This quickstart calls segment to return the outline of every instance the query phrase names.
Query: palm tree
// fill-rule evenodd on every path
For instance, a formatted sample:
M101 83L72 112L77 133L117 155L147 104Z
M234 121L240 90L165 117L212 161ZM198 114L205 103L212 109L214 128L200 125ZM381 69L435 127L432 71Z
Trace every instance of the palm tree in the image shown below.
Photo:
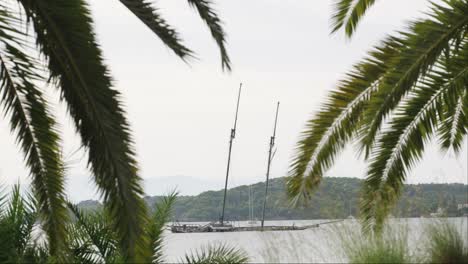
M32 195L22 196L20 190L19 185L15 185L9 196L2 196L0 203L0 263L47 263L54 262L54 256L49 254L48 243L41 242L41 232L36 232L38 216L37 209L37 202ZM71 263L85 263L89 264L100 263L123 263L125 254L119 246L118 236L111 224L110 216L107 210L82 210L72 203L67 203L68 212L73 219L65 225L68 240L66 262ZM161 263L165 261L163 251L164 232L172 214L172 209L178 193L173 192L154 205L155 210L144 229L150 240L147 250L150 254L144 263ZM187 263L246 263L248 259L244 251L221 244L211 246L186 254L180 262Z
M39 206L39 212L48 240L50 253L59 260L66 255L66 228L67 218L64 185L65 170L60 152L60 137L55 121L43 92L43 87L58 88L62 100L66 105L88 155L88 165L111 216L125 261L139 261L146 258L145 248L149 240L145 237L143 228L148 220L142 197L143 193L130 129L122 105L120 93L113 88L111 75L103 61L101 49L96 41L89 9L85 0L4 0L0 4L0 104L4 110L23 153L32 178L32 184ZM147 26L179 57L186 60L194 56L194 52L183 44L178 34L161 16L158 11L147 0L119 0ZM225 36L222 25L209 0L187 0L207 25L220 50L223 69L230 70L230 60L225 48Z
M75 205L69 203L69 207L76 219L74 224L69 225L69 230L71 245L71 250L74 262L81 263L122 263L122 254L119 249L115 234L109 224L109 217L105 211L86 212L80 209ZM154 205L155 210L151 217L149 222L145 229L151 242L148 249L151 253L149 258L144 261L146 263L165 263L163 248L164 232L172 214L172 209L176 199L177 193L173 192ZM187 253L181 262L186 263L245 263L249 260L244 252L238 249L221 244L217 245L213 245L191 253Z
M439 4L431 3L431 9L426 18L411 22L406 30L398 32L386 38L371 51L368 56L355 66L330 94L320 111L308 122L297 147L297 152L290 166L290 176L287 183L289 196L296 202L309 198L310 194L319 184L323 175L346 144L356 139L359 143L359 152L368 163L367 177L364 183L360 208L365 230L379 230L386 216L400 194L407 175L415 163L420 159L429 140L436 137L443 150L453 149L458 154L468 130L468 15L468 0L446 0ZM336 11L333 17L334 24L333 32L344 27L348 36L352 35L360 18L374 2L370 0L339 0L336 5Z

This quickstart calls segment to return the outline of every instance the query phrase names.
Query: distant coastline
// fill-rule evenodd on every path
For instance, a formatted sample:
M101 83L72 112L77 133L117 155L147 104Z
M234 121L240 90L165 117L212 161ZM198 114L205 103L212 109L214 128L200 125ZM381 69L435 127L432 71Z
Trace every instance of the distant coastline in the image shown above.
M273 220L338 219L358 216L358 201L362 180L355 178L324 177L323 182L313 196L307 207L297 208L291 208L285 194L285 178L276 178L271 181L267 206L266 219ZM461 216L468 213L468 208L459 208L468 203L468 185L464 184L453 183L451 184L411 184L405 185L405 189L398 203L391 214L396 217L430 217L435 214L439 216ZM207 191L195 196L179 196L174 208L173 220L184 221L213 221L219 218L222 195L222 190L216 191ZM242 185L228 190L226 213L227 219L238 221L249 220L249 185ZM259 219L263 205L264 189L264 181L251 185L252 195L252 204L255 218ZM103 207L98 201L88 200L78 203L80 208L93 210ZM162 196L146 196L145 200L151 209L154 205Z

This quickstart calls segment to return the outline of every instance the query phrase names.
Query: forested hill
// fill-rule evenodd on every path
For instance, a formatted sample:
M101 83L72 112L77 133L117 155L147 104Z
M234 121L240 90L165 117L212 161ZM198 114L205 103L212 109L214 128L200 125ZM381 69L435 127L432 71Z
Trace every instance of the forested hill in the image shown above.
M313 196L307 208L291 208L285 195L285 178L277 178L270 181L266 214L266 218L270 220L291 219L313 219L344 218L350 215L356 216L358 211L358 197L362 181L356 178L324 178L320 186ZM395 217L411 217L428 216L432 213L436 212L438 208L442 208L446 215L454 216L466 213L457 209L457 204L468 204L468 186L461 184L420 184L418 185L406 185L402 196L393 213ZM196 196L179 196L174 208L174 220L185 221L210 221L219 219L222 204L223 190L204 192ZM226 218L232 220L247 220L249 216L249 186L244 185L228 190L226 209ZM251 185L253 211L255 217L260 219L265 189L265 182ZM162 196L145 197L148 204L153 206ZM86 207L92 207L90 201L86 201Z

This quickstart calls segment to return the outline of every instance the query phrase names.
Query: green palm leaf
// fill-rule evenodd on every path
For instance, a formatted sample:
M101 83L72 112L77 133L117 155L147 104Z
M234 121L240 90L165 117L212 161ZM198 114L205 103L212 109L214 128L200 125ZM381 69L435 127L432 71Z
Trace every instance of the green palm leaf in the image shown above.
M226 264L231 263L231 264L238 263L248 263L248 258L246 253L241 250L221 244L219 245L211 245L207 247L195 251L185 255L185 258L181 261L182 263L197 264L202 264L217 263L221 264L226 263Z
M148 241L145 237L143 227L147 220L146 208L142 199L143 191L140 185L141 180L139 176L129 127L120 100L120 93L112 88L112 82L102 58L100 49L96 42L92 27L92 22L87 5L81 0L20 0L28 18L34 27L38 47L47 60L51 80L59 85L62 99L66 101L77 130L81 137L83 144L88 151L88 162L105 203L108 208L124 252L124 258L130 262L141 261L148 254L146 250Z
M126 7L137 17L150 29L175 53L181 58L184 59L188 56L192 56L193 52L182 44L179 35L161 16L156 8L152 7L151 3L145 0L118 0Z
M222 27L220 18L218 17L216 13L211 6L212 2L209 0L187 0L189 4L196 8L201 18L204 20L210 31L212 36L216 42L219 48L221 56L221 60L222 68L226 68L229 72L231 69L230 59L227 52L225 46L225 33Z
M332 16L332 33L337 31L344 27L346 36L351 37L356 30L358 24L367 11L375 2L375 0L337 0L334 5L335 12Z
M468 93L465 89L459 96L456 105L453 107L444 106L443 119L438 129L439 136L441 145L443 149L447 150L451 148L457 153L460 151L464 137L468 131ZM468 87L467 83L464 87Z
M403 37L402 41L405 46L397 57L393 59L393 66L382 80L379 90L372 98L369 105L366 110L362 128L361 129L361 142L367 156L368 156L380 129L385 119L412 88L423 75L424 77L444 51L448 48L454 39L463 39L468 29L468 5L462 1L449 1L450 7L443 7L433 3L432 10L432 19L422 20L412 24L408 32L402 32Z
M162 198L162 201L158 202L155 207L155 211L149 224L148 231L151 242L153 252L152 254L151 263L164 263L163 254L163 234L166 225L169 221L172 213L172 209L177 197L177 192L173 192L170 194Z
M74 231L69 240L74 241L74 253L80 262L98 263L98 262L103 261L106 263L113 263L120 259L117 240L116 240L115 235L110 225L111 222L103 211L89 212L84 212L75 205L69 203L68 207L76 219L75 224L70 226L70 229Z
M32 230L37 216L33 200L24 199L20 193L20 186L15 184L6 205L6 209L3 214L0 215L0 263L25 263L31 248L32 236Z
M447 71L447 65L441 69L431 71L412 93L409 100L399 107L390 123L391 127L383 133L369 166L368 177L365 182L363 202L361 206L361 213L364 218L364 227L368 228L373 226L379 229L382 225L383 220L401 191L406 175L414 164L420 159L424 151L425 142L432 136L440 121L441 111L444 105L448 107L456 107L458 103L457 97L450 96L465 91L468 78L468 69L466 62L468 55L468 44L461 55L450 63L451 72Z
M369 54L368 58L355 66L352 72L348 74L346 79L341 82L337 90L333 91L319 113L307 123L305 130L302 134L302 138L297 145L297 152L290 166L290 176L287 182L288 194L293 200L293 204L304 198L308 198L310 192L317 187L324 173L331 165L336 155L357 131L360 118L369 98L374 94L379 87L379 81L391 65L386 63L394 57L401 45L397 38L389 38Z
M466 67L467 60L468 1L448 0L443 5L433 4L429 18L413 22L407 31L399 33L383 42L339 84L338 89L332 93L317 115L309 121L297 148L297 153L291 165L290 177L287 183L289 196L295 201L302 197L308 198L311 191L318 185L323 174L333 163L335 157L351 139L359 139L360 151L365 153L365 159L370 161L367 180L363 189L364 199L361 205L361 213L364 219L364 226L378 229L399 195L403 183L409 170L419 159L429 138L437 132L444 148L452 146L457 152L468 130L466 114L468 110ZM351 1L341 1L338 16L345 16L347 10L354 8Z
M0 51L0 101L10 118L11 130L16 133L18 141L26 157L26 163L30 170L35 194L38 199L41 220L49 241L49 247L52 255L61 258L65 250L65 224L67 220L66 210L64 204L63 168L61 160L58 135L55 129L55 124L47 109L47 104L43 98L41 93L35 86L33 82L40 81L41 77L37 73L37 63L20 50L25 44L24 40L25 36L19 31L9 29L10 23L20 23L13 13L8 13L6 8L0 12L0 21L1 25L0 38L3 47Z

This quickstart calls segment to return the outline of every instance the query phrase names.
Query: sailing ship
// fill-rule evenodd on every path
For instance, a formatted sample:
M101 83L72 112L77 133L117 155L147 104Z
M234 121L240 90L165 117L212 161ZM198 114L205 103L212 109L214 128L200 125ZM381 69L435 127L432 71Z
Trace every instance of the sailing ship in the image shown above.
M227 164L225 182L223 200L221 216L219 222L212 222L205 225L189 225L176 223L171 226L171 231L175 233L200 232L223 232L236 230L235 229L231 222L225 221L225 211L227 192L228 183L231 161L231 157L233 144L236 134L238 115L240 100L241 93L242 89L242 83L240 83L237 100L236 110L235 114L234 123L233 127L230 132L229 146Z
M267 206L268 188L271 164L275 153L274 149L275 143L277 125L279 108L280 103L278 102L276 106L276 111L272 137L270 137L267 166L265 190L262 213L261 226L254 225L257 223L253 218L253 209L251 187L251 185L249 191L249 226L235 226L230 222L225 220L225 214L227 191L231 160L231 156L233 144L236 134L238 115L240 99L242 87L242 82L239 88L234 124L230 132L229 149L228 153L226 173L223 199L221 215L219 221L211 222L207 224L203 225L186 224L174 223L171 227L171 231L174 233L192 233L215 232L231 232L254 231L280 231L303 230L319 226L321 224L316 224L301 226L292 225L290 226L265 226L265 214ZM327 222L328 224L335 221Z

